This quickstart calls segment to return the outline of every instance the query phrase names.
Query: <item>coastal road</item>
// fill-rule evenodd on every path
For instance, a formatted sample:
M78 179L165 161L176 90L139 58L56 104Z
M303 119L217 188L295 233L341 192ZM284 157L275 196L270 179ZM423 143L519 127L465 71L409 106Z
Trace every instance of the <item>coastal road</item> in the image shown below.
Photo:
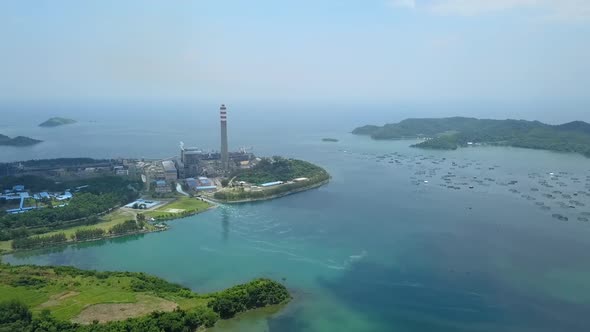
M191 196L189 194L183 191L182 186L178 183L177 182L176 187L177 192L183 195L189 197L187 196Z

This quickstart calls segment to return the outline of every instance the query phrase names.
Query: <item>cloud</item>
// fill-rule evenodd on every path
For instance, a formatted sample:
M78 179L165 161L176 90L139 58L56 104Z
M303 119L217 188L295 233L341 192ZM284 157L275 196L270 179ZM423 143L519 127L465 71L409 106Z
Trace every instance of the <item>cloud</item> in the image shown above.
M553 8L553 12L547 17L551 19L564 20L590 20L590 0L559 0L557 1L545 1L549 4L552 4Z
M390 0L386 3L391 7L398 8L409 8L413 9L416 8L416 1L414 0Z
M422 8L437 15L460 16L475 16L484 14L514 10L526 10L537 18L550 20L575 21L590 20L590 0L425 0L421 1L415 0L389 0L387 5L398 8L401 7L418 9Z
M502 11L510 9L529 7L534 7L539 4L540 0L438 0L430 5L429 9L437 14L448 15L453 15L472 16L492 12Z

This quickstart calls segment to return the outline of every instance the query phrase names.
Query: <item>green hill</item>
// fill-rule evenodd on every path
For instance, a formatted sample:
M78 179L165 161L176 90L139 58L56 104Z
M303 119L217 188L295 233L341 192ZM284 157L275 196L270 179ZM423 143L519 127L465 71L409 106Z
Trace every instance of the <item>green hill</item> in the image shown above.
M123 331L131 332L190 331L202 330L207 327L212 327L218 320L231 318L240 313L250 310L288 302L292 297L283 285L268 279L259 279L221 291L209 294L197 294L182 286L143 273L86 271L68 267L14 266L0 264L0 331L49 331L72 332L100 332Z
M356 128L352 133L359 135L368 135L375 139L406 139L425 138L424 142L414 145L415 147L437 149L456 149L460 147L471 145L498 145L566 152L574 152L590 157L590 124L582 121L576 121L558 125L545 124L538 121L514 120L498 120L457 117L445 118L406 119L398 123L381 126L367 126Z
M52 117L38 126L43 127L54 127L76 123L78 121L71 119L59 117Z
M11 138L5 135L0 134L0 145L9 146L23 147L24 146L31 146L43 142L40 140L38 140L27 137L22 136L18 136L14 138Z

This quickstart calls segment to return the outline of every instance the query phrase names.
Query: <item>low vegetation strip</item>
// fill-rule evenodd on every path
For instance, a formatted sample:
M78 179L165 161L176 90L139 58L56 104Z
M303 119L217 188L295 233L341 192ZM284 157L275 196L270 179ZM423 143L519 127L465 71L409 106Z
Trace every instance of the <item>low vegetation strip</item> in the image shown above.
M134 332L155 331L193 331L201 327L211 327L220 319L230 318L239 313L244 311L287 302L291 298L287 290L283 285L267 279L260 279L219 292L211 294L197 294L182 286L143 273L86 271L67 267L14 266L0 264L0 314L0 331L56 331L75 332L130 331Z

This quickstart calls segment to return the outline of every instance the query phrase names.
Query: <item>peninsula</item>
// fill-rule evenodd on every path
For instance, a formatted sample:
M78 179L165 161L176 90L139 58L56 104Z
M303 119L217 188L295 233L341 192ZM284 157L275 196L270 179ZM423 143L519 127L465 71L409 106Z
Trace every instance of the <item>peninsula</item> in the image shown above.
M76 120L60 117L53 117L38 125L41 127L56 127L71 124L73 124L77 122Z
M232 172L211 177L179 178L176 166L180 162L169 160L159 160L68 158L23 161L14 163L0 164L0 223L0 252L12 252L161 231L169 229L167 222L207 211L215 207L217 203L236 203L272 199L315 188L327 183L331 177L324 169L308 162L280 157L260 158L252 157L247 162L234 167ZM208 172L216 172L217 159L202 160ZM189 162L186 150L183 156Z
M18 136L13 138L11 138L5 135L0 134L0 146L12 146L19 147L30 146L35 145L42 142L43 141L39 140L27 137L22 136Z
M209 294L197 294L187 288L144 273L86 271L71 267L10 266L0 263L0 331L42 331L87 332L128 331L133 332L156 331L195 331L214 326L219 319L229 319L243 312L264 307L284 304L290 301L291 296L284 285L268 279L259 279L221 291Z
M305 161L294 159L288 159L276 156L271 158L262 158L253 167L239 170L233 173L230 180L226 182L224 188L215 192L211 198L216 201L227 203L239 203L262 200L272 199L285 196L290 194L315 188L327 183L331 177L327 171L320 167L311 163Z
M423 139L424 141L412 146L418 148L452 150L462 147L482 145L494 145L577 153L590 157L590 124L582 121L576 121L558 125L545 124L538 121L514 120L498 120L457 117L437 118L407 119L397 123L382 126L368 125L354 129L352 133L358 135L367 135L377 140L400 139Z

